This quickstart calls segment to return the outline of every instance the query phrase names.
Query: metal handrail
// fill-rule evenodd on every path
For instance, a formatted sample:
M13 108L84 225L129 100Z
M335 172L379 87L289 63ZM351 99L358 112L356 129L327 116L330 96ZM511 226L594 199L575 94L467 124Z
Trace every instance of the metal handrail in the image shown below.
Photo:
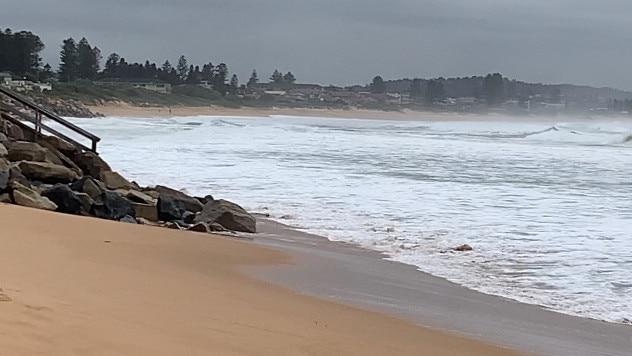
M97 144L100 140L99 137L62 118L56 114L46 109L35 103L30 99L22 96L1 86L0 87L0 93L1 93L19 102L25 106L35 111L35 119L31 118L25 115L20 116L35 124L35 130L37 134L41 134L42 129L67 141L85 149L97 153ZM51 120L56 122L69 129L87 138L91 141L91 149L79 143L56 130L42 123L42 116L44 116Z

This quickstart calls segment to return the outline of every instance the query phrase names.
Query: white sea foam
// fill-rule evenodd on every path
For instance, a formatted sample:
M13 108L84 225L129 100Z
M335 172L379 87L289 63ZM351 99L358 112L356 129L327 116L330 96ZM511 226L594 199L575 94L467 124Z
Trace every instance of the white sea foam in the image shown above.
M632 147L632 121L583 120L545 123L514 119L480 122L413 122L285 117L261 118L203 117L137 119L114 117L101 119L75 119L81 126L102 136L101 154L120 172L144 185L161 184L187 188L191 194L208 194L233 200L254 211L265 209L277 217L288 214L295 218L287 222L335 240L351 242L388 253L395 260L415 265L420 269L486 293L501 295L576 315L612 321L632 319ZM472 245L475 251L453 254L449 248L465 243Z

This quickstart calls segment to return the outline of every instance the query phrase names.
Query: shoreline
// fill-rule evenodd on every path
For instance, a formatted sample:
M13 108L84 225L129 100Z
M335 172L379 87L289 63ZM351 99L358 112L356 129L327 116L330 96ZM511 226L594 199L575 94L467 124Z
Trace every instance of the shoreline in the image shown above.
M203 355L209 352L225 355L260 354L270 355L321 354L365 355L370 354L408 355L412 354L494 356L520 354L510 350L451 333L418 326L394 316L294 292L281 285L254 278L242 270L284 269L303 264L283 249L267 247L245 240L144 226L134 225L0 204L0 212L5 218L1 240L0 258L6 267L0 270L0 340L4 351L13 354L60 354L172 355L176 354Z
M218 106L198 107L184 107L180 106L166 107L141 107L123 103L110 103L105 105L87 106L91 111L100 113L107 117L163 118L170 117L210 116L237 117L258 117L287 116L321 118L334 118L401 121L495 121L510 118L527 118L534 120L550 121L555 117L523 116L514 116L496 113L483 114L471 113L416 111L409 110L397 111L388 111L357 109L351 109L345 110L339 109L303 108L254 108L250 107L230 108Z
M359 306L405 319L419 325L481 340L529 354L588 356L598 355L625 356L632 345L632 329L629 325L570 315L500 296L482 293L419 270L414 266L385 259L387 254L348 243L331 241L324 237L304 232L266 218L257 217L260 234L253 242L266 247L279 248L301 262L287 269L272 266L256 270L247 267L248 273L258 278L289 287L298 292L353 306Z

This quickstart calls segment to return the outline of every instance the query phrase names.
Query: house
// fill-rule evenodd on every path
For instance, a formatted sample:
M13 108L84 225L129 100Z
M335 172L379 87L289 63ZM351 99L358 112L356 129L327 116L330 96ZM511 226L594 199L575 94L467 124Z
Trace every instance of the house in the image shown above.
M3 84L7 86L11 86L12 82L12 74L8 72L0 72L0 84Z
M108 78L93 82L95 85L100 86L126 87L139 88L167 94L171 92L171 84L159 80L147 79L139 79L117 78Z

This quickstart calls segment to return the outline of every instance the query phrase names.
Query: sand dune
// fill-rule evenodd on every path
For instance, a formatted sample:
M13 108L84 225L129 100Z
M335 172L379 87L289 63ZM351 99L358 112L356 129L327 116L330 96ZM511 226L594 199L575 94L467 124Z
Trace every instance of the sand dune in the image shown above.
M514 355L510 351L427 329L390 317L297 294L275 285L253 279L239 272L239 266L293 263L285 254L244 241L206 235L71 216L0 204L0 355L368 355Z

